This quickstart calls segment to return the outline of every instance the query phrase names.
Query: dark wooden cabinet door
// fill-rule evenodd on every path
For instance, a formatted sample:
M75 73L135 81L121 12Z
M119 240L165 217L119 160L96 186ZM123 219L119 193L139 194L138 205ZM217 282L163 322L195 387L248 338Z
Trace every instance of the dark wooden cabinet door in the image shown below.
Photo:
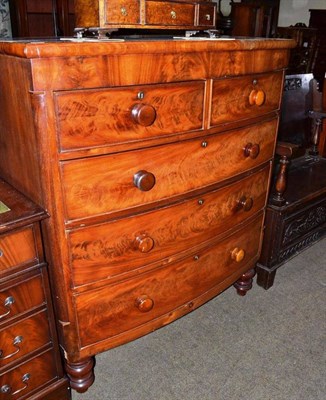
M13 37L46 37L51 36L72 36L74 29L74 0L68 0L9 0L12 28L12 33Z

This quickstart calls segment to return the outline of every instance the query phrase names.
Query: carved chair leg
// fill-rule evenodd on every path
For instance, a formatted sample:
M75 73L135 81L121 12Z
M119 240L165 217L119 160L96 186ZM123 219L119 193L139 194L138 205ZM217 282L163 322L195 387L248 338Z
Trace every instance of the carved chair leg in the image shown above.
M276 193L273 197L272 199L272 203L278 206L284 205L286 201L283 195L286 189L287 183L287 170L289 162L288 157L284 155L282 155L280 161L280 169L277 176L276 181L275 187L276 189Z
M94 373L95 357L91 357L77 363L70 363L66 361L65 369L68 377L70 381L70 385L72 389L76 390L77 392L82 393L86 392L89 387L93 384L95 378Z
M237 292L240 296L242 296L246 295L247 291L251 289L252 288L253 278L255 275L255 269L253 268L244 273L235 283L233 286L236 288Z

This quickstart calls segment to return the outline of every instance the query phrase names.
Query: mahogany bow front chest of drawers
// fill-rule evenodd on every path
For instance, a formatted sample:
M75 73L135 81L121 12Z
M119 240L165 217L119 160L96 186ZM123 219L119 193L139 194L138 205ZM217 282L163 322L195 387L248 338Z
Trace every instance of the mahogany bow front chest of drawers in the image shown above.
M150 332L193 310L233 284L242 295L250 288L260 250L266 201L276 137L284 71L293 41L257 39L233 40L206 39L192 40L111 41L6 42L0 43L1 176L46 209L50 216L43 223L46 256L50 266L51 282L54 291L60 341L66 361L66 370L73 388L83 392L92 384L94 355Z

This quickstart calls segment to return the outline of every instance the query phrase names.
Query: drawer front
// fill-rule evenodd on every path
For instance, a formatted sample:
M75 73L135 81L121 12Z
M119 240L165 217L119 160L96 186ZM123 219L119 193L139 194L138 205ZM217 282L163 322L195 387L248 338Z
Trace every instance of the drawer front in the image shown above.
M236 78L215 80L213 83L211 122L211 126L214 126L259 116L279 109L282 90L283 76L283 72L274 72L276 73L247 76Z
M37 263L37 251L35 242L33 226L20 231L0 236L0 272L16 268L22 265L25 265L29 263Z
M141 275L136 278L76 296L76 303L81 345L86 346L111 337L121 334L166 314L179 307L191 301L223 281L251 261L257 257L260 241L262 218L261 214L254 222L212 247L200 251L196 254L188 257L183 260L152 272ZM237 261L233 259L237 250L244 250L243 257Z
M195 22L195 4L179 3L165 1L163 2L152 1L146 0L145 21L146 25L155 25L178 26L194 26Z
M39 356L1 375L0 376L0 398L1 400L22 398L38 388L43 386L53 380L57 377L57 371L56 371L53 351L52 349Z
M42 283L42 275L37 275L20 283L12 284L8 283L0 285L0 323L8 320L13 317L16 317L30 310L45 304L45 298Z
M198 25L201 26L207 26L207 27L211 26L215 27L215 25L216 7L214 3L210 4L198 4Z
M46 312L44 311L29 318L23 320L13 325L0 330L1 341L0 346L0 367L8 364L22 357L27 354L40 348L50 343L51 339L49 329L48 321Z
M229 178L259 165L272 158L273 154L277 123L277 119L261 124L217 135L210 136L206 139L191 140L163 146L123 153L65 162L61 163L63 186L65 198L66 218L70 220L108 213L152 203L201 188Z
M104 14L105 22L107 25L114 24L119 24L123 25L136 24L140 24L140 0L124 0L122 3L121 0L107 0L104 2L105 6Z
M65 92L55 93L56 111L60 146L61 150L65 150L109 145L127 142L133 142L178 133L202 129L203 119L205 82L191 82L173 84L140 86L112 89Z
M74 231L69 233L70 253L74 284L78 286L115 276L159 260L166 263L163 259L177 253L204 242L240 223L263 208L265 204L269 177L269 166L259 172L227 187L176 205L117 221Z

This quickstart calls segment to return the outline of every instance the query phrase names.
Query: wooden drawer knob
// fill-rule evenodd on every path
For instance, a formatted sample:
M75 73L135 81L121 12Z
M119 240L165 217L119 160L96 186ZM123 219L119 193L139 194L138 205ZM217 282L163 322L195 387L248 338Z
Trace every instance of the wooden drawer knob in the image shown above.
M249 157L253 159L257 158L260 152L260 148L259 144L255 144L249 143L245 146L244 151L244 153L245 157Z
M151 190L154 186L156 181L155 176L151 173L144 170L140 170L134 175L133 180L134 185L140 190L143 191L147 191Z
M140 252L145 253L149 252L154 246L154 241L150 236L142 235L140 236L138 236L135 241L136 247Z
M135 302L136 307L142 312L148 312L152 309L154 305L154 301L149 297L147 295L143 295L143 296L138 297Z
M149 126L153 124L156 118L156 113L155 109L151 105L140 103L134 105L131 112L132 118L136 123L142 126Z
M238 202L238 206L245 211L250 211L253 205L253 199L250 197L242 196Z
M249 97L249 101L250 105L255 105L260 106L264 104L266 96L263 90L252 90L250 93Z
M231 256L232 260L237 261L235 262L240 262L244 259L245 255L245 251L243 249L239 249L238 246L231 251Z

